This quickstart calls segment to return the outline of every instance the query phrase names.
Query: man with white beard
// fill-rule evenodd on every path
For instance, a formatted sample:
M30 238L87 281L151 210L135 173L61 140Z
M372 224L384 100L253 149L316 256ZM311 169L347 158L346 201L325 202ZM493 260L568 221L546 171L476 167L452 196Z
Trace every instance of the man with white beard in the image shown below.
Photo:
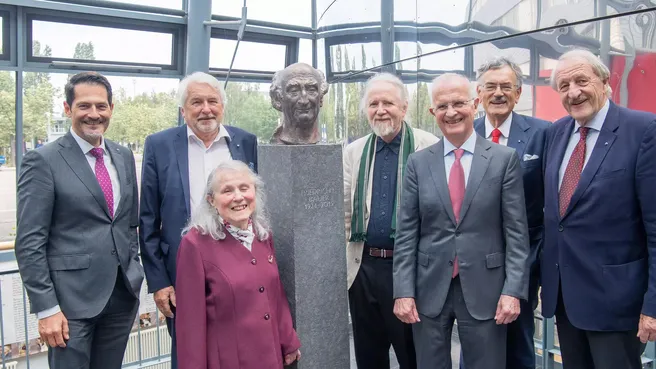
M409 126L404 120L408 106L407 93L402 81L390 73L380 73L368 80L360 106L367 117L373 133L359 139L347 146L344 155L344 179L347 267L350 309L353 329L356 361L359 369L390 369L389 348L393 346L401 369L416 369L416 360L411 325L402 323L393 313L394 303L392 277L394 242L401 184L407 158L412 153L432 145L439 140L432 134Z

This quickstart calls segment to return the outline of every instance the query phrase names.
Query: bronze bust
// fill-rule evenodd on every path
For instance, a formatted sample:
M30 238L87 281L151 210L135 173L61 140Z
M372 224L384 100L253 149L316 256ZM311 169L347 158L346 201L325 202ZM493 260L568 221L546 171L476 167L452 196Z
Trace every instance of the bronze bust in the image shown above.
M270 88L270 95L272 106L283 113L282 125L275 129L270 143L291 145L316 144L320 139L318 124L319 112L323 102L323 96L328 92L328 84L322 72L305 63L295 63L275 73Z

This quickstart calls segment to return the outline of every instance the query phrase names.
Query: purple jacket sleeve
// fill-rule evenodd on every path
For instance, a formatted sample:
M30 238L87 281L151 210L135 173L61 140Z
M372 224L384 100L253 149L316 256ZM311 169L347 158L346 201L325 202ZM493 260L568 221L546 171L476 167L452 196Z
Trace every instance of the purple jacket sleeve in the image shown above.
M282 355L284 356L288 354L292 353L301 347L301 344L293 325L290 309L285 291L279 276L278 275L278 280L280 291L278 305L278 324ZM269 243L273 254L275 254L275 249L274 251L272 236L269 236Z
M197 245L192 242L194 230L182 238L177 257L176 292L177 303L175 320L179 369L207 369L207 349L205 282L205 272L201 255Z

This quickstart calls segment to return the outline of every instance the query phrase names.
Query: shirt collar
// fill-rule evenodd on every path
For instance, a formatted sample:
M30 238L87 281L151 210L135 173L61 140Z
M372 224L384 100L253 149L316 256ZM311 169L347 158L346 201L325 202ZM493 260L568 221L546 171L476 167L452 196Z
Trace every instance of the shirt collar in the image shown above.
M85 155L89 153L95 147L75 133L74 129L70 129L70 132L73 137ZM104 137L101 137L101 143L98 147L102 148L104 153L108 153L105 144Z
M231 138L228 131L227 130L223 124L219 124L219 132L217 136L215 138L213 142L218 142L221 138L225 138L226 142L229 142ZM189 126L187 126L187 132L188 140L193 139L199 142L202 142L198 136L193 132Z
M607 99L605 104L597 113L588 124L584 125L593 130L600 131L603 125L607 115L609 108L609 100ZM580 123L576 120L575 132L578 132L580 127Z
M470 136L463 144L460 148L464 149L467 152L473 154L475 149L476 141L476 133L472 132ZM445 136L444 139L444 156L446 156L454 150L457 149Z
M395 137L390 143L385 142L382 138L377 136L376 143L376 152L380 152L383 148L388 147L396 154L398 155L400 147L401 141L402 132L400 130L399 132Z
M498 128L500 130L503 137L508 138L510 133L510 127L512 123L512 118L513 114L511 112L504 122L501 123ZM485 116L485 122L486 138L490 138L494 129L494 127L489 120L487 113Z

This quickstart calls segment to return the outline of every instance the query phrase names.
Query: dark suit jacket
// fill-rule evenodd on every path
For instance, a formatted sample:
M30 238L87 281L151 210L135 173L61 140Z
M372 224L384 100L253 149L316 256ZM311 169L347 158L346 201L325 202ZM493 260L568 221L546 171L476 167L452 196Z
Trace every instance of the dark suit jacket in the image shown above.
M528 296L528 279L527 260L529 251L528 230L520 164L516 154L512 149L489 142L481 137L476 137L476 145L460 214L461 220L456 224L447 183L444 160L444 140L410 155L405 172L401 198L402 203L397 225L397 236L395 240L393 270L394 298L415 297L418 313L433 318L441 313L452 281L453 261L457 253L460 280L467 309L476 320L493 319L501 293L526 300Z
M36 313L59 305L67 319L85 319L97 316L107 304L115 285L119 267L134 296L138 298L143 278L143 269L139 263L137 234L138 218L138 199L136 173L133 154L130 150L105 138L105 145L117 171L120 184L120 202L112 220L110 216L105 197L92 169L78 144L70 132L54 142L35 150L28 151L23 159L18 182L17 234L15 248L19 269L31 303L31 312Z
M175 284L176 270L175 266L176 256L181 237L181 232L190 217L190 208L187 125L182 125L150 135L145 139L141 184L141 199L139 227L141 251L148 287L150 293ZM257 171L257 136L235 127L225 126L230 136L229 149L233 159L242 161L249 165L253 170Z
M513 111L511 126L507 146L515 149L519 157L523 174L523 178L531 252L528 261L530 265L537 267L538 256L542 245L544 212L544 193L542 164L546 130L551 124L550 122L531 117L518 114ZM485 117L481 117L474 122L476 132L482 137L486 137L485 126Z
M216 241L210 235L202 235L195 228L183 237L178 258L176 330L179 369L195 369L202 368L213 369L232 368L247 369L282 368L284 355L292 353L301 346L294 328L288 302L280 278L271 236L265 241L254 240L251 252L228 233L225 239Z
M552 317L555 313L560 285L568 318L576 328L595 331L625 331L637 329L640 313L656 317L656 174L656 115L627 109L611 103L595 146L563 218L559 214L559 171L570 136L575 126L574 120L569 116L559 120L547 132L545 178L545 232L542 259L542 315Z

